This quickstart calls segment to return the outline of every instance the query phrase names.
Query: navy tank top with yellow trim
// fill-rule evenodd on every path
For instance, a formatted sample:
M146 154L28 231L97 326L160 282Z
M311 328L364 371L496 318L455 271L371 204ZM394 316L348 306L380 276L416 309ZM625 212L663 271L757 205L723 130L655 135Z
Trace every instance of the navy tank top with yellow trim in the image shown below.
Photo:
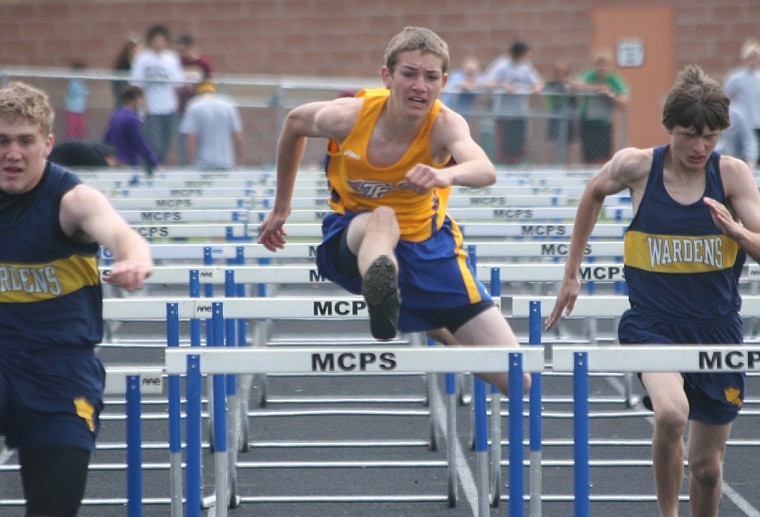
M59 222L59 207L63 195L82 182L75 175L55 164L48 163L40 183L27 193L15 195L0 192L0 348L9 349L42 350L53 348L92 348L102 340L102 293L97 264L98 244L77 242L64 235Z
M722 233L713 222L709 209L701 199L691 205L683 205L671 198L664 187L663 172L668 145L654 148L653 160L645 192L624 239L625 244L624 259L631 306L646 313L663 318L699 321L720 319L738 311L741 306L741 297L738 290L738 281L746 256L735 241ZM719 154L713 153L707 161L705 195L724 203L726 199L719 167Z

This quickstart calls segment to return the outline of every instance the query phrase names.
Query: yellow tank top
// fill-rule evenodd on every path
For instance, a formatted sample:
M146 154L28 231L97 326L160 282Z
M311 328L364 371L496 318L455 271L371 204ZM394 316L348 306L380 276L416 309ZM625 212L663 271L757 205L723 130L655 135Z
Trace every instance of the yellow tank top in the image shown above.
M407 173L417 164L423 164L440 169L447 163L435 163L430 152L430 134L433 123L441 107L440 101L436 100L418 133L402 157L394 164L384 167L373 166L367 159L368 145L376 124L389 97L389 90L384 88L364 90L356 95L364 98L357 121L341 145L331 140L328 145L326 172L331 193L330 206L337 213L369 211L384 205L395 209L401 232L401 238L410 241L421 241L430 237L434 231L440 228L444 221L450 188L432 190L424 195L398 188Z

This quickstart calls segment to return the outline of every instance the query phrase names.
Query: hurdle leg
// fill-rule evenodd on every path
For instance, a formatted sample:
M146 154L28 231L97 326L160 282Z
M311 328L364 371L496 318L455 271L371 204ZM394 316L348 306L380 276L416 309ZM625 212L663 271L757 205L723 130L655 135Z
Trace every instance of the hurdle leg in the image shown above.
M432 373L426 373L427 385L427 396L429 403L428 403L430 411L430 447L431 451L438 451L438 439L440 430L438 424L438 410L433 402L432 404L437 376Z
M589 390L588 367L588 354L584 352L574 353L573 389L574 399L574 467L575 515L589 515L590 509L590 500L589 485L590 481L589 452L589 426L588 403Z
M181 432L181 380L179 375L168 375L169 446L170 458L170 487L171 513L172 517L178 517L182 515L182 455ZM167 330L167 347L179 347L179 328L178 303L168 303L166 308Z
M457 396L457 388L456 375L448 372L445 376L446 400L445 406L446 408L447 448L448 476L448 507L456 507L458 500L458 479L456 438L457 434L456 424Z
M201 405L202 379L200 369L200 359L198 355L187 357L186 396L187 401L186 434L186 488L185 492L186 502L185 515L189 517L199 517L203 503L202 492L202 482L201 467L202 463L201 452Z
M529 439L530 461L530 517L542 517L542 511L542 399L542 375L539 371L531 375L531 384L529 398ZM542 347L542 336L541 305L540 301L530 301L529 333L529 345Z
M214 434L215 492L215 511L217 517L226 517L229 503L228 455L227 451L226 398L227 376L223 374L215 374L212 379L214 396L211 402L215 415L213 428ZM215 347L222 347L224 332L223 306L221 302L212 303L212 317L211 321L212 327L212 337L211 344Z
M523 458L524 460L523 439L524 434L523 429L522 403L523 397L523 376L522 355L518 353L511 353L509 365L509 483L509 515L516 517L522 516L524 512L524 505L523 501L524 487Z
M143 488L142 465L142 444L140 379L140 375L129 375L126 380L127 398L127 499L127 516L132 517L142 516L142 496Z
M502 449L501 446L502 430L501 421L501 393L496 386L491 385L491 402L490 434L491 440L489 449L490 465L490 506L495 507L499 506L500 502L502 477L501 464Z
M478 378L474 378L473 395L475 442L475 448L477 463L478 517L484 517L490 515L489 487L489 469L488 446L488 438L486 408L486 383Z

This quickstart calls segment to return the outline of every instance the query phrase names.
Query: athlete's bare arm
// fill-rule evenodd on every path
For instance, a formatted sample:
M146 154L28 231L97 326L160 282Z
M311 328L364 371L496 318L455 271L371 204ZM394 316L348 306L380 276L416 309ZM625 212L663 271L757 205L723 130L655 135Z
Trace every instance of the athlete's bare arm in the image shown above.
M481 147L472 139L468 124L462 116L443 105L435 119L431 134L431 153L436 161L443 161L449 157L453 158L455 164L443 169L435 169L422 165L418 165L407 174L406 180L414 191L424 192L432 188L443 188L453 185L459 185L477 188L483 187L493 184L496 179L495 167Z
M291 210L291 200L297 173L302 159L307 138L314 137L330 138L339 142L343 140L353 126L361 106L361 99L341 98L330 101L308 103L295 108L287 115L278 141L277 152L277 186L274 206L260 227L258 241L271 251L283 248L286 242L287 234L282 228Z
M554 307L545 323L547 329L552 328L563 314L569 315L572 311L580 291L579 271L585 248L597 221L606 197L628 189L631 193L634 210L638 207L645 185L652 159L652 149L642 150L634 148L627 148L619 151L594 175L585 188L579 203L573 227L570 248L567 256L564 275Z
M744 161L731 157L722 156L720 166L726 196L732 210L723 204L709 198L704 199L705 203L710 207L713 219L722 232L735 240L755 261L760 261L760 194L755 180L751 171Z
M60 225L66 235L87 242L96 242L106 247L114 254L115 260L105 280L113 284L131 290L142 288L144 280L152 273L153 263L147 242L127 224L125 220L116 212L102 193L86 185L78 185L62 197L59 215Z

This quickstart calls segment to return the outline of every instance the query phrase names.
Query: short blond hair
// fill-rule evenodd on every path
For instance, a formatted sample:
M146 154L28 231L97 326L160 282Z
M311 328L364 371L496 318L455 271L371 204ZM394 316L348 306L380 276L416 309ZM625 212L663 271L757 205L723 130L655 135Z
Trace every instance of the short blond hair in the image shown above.
M419 51L423 54L432 54L440 58L442 63L442 72L446 73L448 69L450 59L448 46L446 42L432 30L422 27L407 26L392 38L388 44L385 51L385 66L392 72L394 71L401 53L409 51Z
M20 118L39 124L41 133L45 136L51 134L54 120L54 111L51 106L48 95L43 91L23 82L13 81L7 87L0 89L0 120L14 121Z

